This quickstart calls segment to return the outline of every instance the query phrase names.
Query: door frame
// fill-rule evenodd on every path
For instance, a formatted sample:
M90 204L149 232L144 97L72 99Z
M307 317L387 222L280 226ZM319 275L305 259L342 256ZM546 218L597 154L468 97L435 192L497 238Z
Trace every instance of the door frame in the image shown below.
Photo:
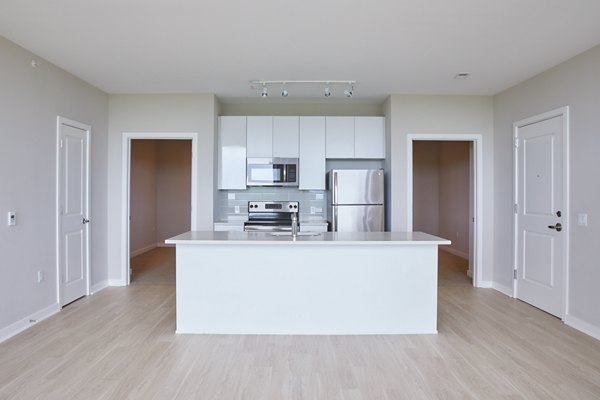
M124 132L122 136L122 174L121 179L122 183L121 214L121 235L122 239L121 254L122 286L128 286L130 283L130 181L131 155L131 141L140 139L153 140L191 140L191 147L192 151L191 166L191 230L197 230L197 153L198 133L194 132Z
M85 131L86 137L86 163L85 167L86 183L85 192L86 190L86 211L88 215L88 220L91 213L90 208L90 164L91 142L91 126L60 116L57 116L56 135L56 203L55 211L56 221L56 297L58 305L62 308L62 281L61 276L60 253L62 244L61 239L61 186L62 180L60 171L62 163L60 143L61 139L61 125L67 125ZM91 278L91 263L90 250L91 236L90 223L84 225L86 232L86 249L85 253L86 263L86 296L90 296Z
M563 320L568 313L569 267L569 242L570 228L569 224L570 218L570 208L569 189L570 185L569 170L570 163L569 159L570 117L570 112L569 105L517 121L513 125L513 202L515 209L513 215L513 274L517 271L518 255L518 237L519 221L518 214L516 209L519 197L518 186L519 182L518 178L519 174L518 165L519 148L516 143L519 137L519 131L522 127L560 116L563 118L563 186L562 190L563 202L563 229L564 235L562 235L563 245L563 298L562 315L558 316ZM517 282L513 275L513 297L517 298L518 291Z
M471 244L473 256L472 264L473 276L473 286L478 287L487 287L482 278L483 250L483 143L482 145L483 138L481 134L407 134L407 181L406 185L407 195L407 223L406 228L409 232L413 230L413 141L465 141L473 143L473 154L472 159L474 159L472 174L472 178L473 191L472 195L473 209L470 217L476 219L472 225L473 233L473 240Z

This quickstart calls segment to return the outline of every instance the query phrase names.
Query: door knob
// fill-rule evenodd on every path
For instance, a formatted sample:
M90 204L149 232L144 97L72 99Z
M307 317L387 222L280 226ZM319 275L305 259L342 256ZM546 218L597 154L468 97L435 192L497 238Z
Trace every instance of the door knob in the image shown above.
M85 224L89 223L91 221L89 219L83 218L83 219L82 223Z
M549 225L548 228L553 229L554 229L559 232L562 230L562 224L560 223L556 223L556 225Z

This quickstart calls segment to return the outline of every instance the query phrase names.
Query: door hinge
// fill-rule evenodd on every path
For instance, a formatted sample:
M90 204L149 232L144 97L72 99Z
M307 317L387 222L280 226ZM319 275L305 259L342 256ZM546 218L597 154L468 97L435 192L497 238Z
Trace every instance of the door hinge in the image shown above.
M517 277L517 269L514 269L513 272L513 279L515 279L516 281Z
M517 214L519 213L519 208L518 203L514 203L514 213Z
M60 139L59 141L59 145L62 150L63 147L63 143L64 143L63 139Z
M519 140L518 138L514 138L514 147L517 148L519 147Z

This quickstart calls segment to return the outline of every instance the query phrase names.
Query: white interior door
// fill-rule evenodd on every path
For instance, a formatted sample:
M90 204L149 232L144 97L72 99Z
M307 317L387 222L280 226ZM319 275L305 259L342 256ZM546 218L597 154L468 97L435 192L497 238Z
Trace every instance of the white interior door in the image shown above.
M59 238L58 249L60 293L61 306L69 303L89 293L88 274L89 255L88 222L89 170L88 166L89 142L89 127L74 122L59 118L59 179L58 183L59 193Z
M516 263L517 270L516 293L518 298L554 315L562 317L564 293L563 253L565 249L565 230L563 188L563 141L565 136L563 125L563 114L552 118L520 127L516 131L516 158L517 162L516 177L517 208L516 229Z

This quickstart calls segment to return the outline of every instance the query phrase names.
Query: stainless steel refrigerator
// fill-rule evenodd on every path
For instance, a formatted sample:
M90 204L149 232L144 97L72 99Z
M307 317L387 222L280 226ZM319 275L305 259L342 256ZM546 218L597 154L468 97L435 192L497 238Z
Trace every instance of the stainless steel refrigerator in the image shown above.
M332 169L327 176L328 200L328 220L331 231L344 232L373 232L384 231L384 174L382 169L343 169Z

